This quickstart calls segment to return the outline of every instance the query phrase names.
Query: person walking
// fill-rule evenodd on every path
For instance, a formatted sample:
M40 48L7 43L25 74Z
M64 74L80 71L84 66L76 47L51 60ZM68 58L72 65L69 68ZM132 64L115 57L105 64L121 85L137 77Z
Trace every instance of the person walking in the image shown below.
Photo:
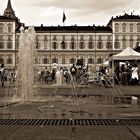
M3 88L4 86L4 81L5 71L4 64L1 64L0 73L0 78L2 86Z
M76 77L77 69L74 63L73 65L70 69L70 72L72 76L74 82L75 80L76 82Z

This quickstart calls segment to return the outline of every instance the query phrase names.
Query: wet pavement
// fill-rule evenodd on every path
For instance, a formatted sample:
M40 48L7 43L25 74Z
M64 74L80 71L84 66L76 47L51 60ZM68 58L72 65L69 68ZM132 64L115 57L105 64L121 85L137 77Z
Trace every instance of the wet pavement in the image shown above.
M117 86L113 88L95 86L80 86L76 88L76 95L71 86L61 86L57 87L49 85L42 85L41 87L35 95L31 102L27 101L26 102L22 102L15 98L13 89L7 90L9 88L0 88L0 119L54 119L58 119L62 120L67 119L71 120L78 119L139 119L140 117L140 91L140 86ZM75 126L75 125L39 125L14 125L10 124L6 125L0 125L0 140L47 140L96 140L140 140L140 124L136 125L112 125L114 126L106 125L94 125L90 126L82 125Z

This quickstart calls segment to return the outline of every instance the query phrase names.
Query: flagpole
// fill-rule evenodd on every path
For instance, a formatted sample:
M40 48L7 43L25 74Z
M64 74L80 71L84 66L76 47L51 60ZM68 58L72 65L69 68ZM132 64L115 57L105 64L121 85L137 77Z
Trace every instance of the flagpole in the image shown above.
M63 27L65 25L64 20L64 8L63 11L63 18L62 16Z
M65 22L66 18L65 14L65 10L63 8L63 16L62 23L63 21L63 26L65 26Z

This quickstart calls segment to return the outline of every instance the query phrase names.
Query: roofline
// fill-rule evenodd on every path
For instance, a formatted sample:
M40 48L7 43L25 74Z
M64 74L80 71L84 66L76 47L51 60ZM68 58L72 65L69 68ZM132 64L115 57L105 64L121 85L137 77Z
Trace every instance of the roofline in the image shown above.
M88 32L95 33L112 33L112 29L110 27L104 26L34 26L36 32L39 33L47 33L45 32L51 33L49 32L54 33L72 33L70 32L77 33L90 33ZM25 26L27 27L23 27L26 29L30 26ZM17 30L17 33L21 31Z

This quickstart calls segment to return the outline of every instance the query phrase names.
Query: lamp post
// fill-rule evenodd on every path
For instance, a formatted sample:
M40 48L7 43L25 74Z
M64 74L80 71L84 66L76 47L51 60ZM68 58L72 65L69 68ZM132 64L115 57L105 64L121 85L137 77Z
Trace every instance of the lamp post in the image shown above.
M78 46L79 48L78 41L78 26L77 28L77 33L76 31L77 35L76 33L77 39L77 61L79 56L78 53L78 49L79 51Z
M50 71L51 69L51 60L52 62L51 57L51 45L52 47L51 42L51 29L50 32L50 50L49 48L50 56L49 54L50 58Z
M95 37L94 41L95 47L94 51L95 63L95 67L97 63L96 56L96 26L94 24L94 29Z

